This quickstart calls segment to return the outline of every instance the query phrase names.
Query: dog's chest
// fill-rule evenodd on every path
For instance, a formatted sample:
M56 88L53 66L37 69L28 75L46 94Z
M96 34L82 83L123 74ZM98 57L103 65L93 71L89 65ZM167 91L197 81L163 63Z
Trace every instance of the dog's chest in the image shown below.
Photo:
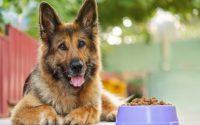
M70 92L69 88L66 88L66 87L62 85L64 84L58 84L61 86L55 86L52 88L50 88L48 89L49 97L46 98L51 100L48 101L48 104L52 105L58 114L63 115L69 114L68 113L72 110L78 107L79 106L79 102L80 100L78 95L76 93L75 95L71 93Z
M35 84L35 91L43 103L51 105L55 110L58 114L63 115L67 114L72 110L78 107L79 105L79 96L71 94L62 86L48 86L48 85L44 83L39 83L41 84Z
M51 104L54 108L58 114L63 115L69 114L68 113L72 110L78 107L79 106L78 103L79 102L78 99L79 101L78 97L71 95L69 95L61 93L58 97L58 94L57 97L53 98Z

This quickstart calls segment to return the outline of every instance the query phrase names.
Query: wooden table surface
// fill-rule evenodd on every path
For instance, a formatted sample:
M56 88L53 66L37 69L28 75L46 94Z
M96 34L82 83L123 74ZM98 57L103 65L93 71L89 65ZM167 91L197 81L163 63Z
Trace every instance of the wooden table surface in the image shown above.
M9 118L0 118L0 125L11 125L11 122ZM115 125L115 122L101 122L96 125Z
M197 121L180 121L180 124L178 125L200 125L200 119ZM1 118L0 121L0 125L11 125L10 119L8 118ZM115 123L113 122L101 122L96 125L115 125Z

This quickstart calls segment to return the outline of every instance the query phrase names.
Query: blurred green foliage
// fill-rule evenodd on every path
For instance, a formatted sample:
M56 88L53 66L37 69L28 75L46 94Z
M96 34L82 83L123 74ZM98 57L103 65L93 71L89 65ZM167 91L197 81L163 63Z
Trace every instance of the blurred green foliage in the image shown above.
M113 25L119 24L121 23L121 19L124 17L128 17L138 23L142 23L148 21L154 14L157 8L161 8L165 10L169 11L180 16L182 20L189 20L192 15L193 9L200 10L200 0L100 0L99 3L100 16L104 18L100 18L100 22L105 26L115 24Z
M106 28L111 26L122 25L122 19L125 17L131 18L133 22L139 26L143 27L141 31L142 33L146 34L145 37L149 38L147 30L145 28L147 22L155 13L157 8L161 8L165 10L169 11L175 14L179 15L181 20L187 22L193 15L193 13L194 9L199 12L200 8L200 0L97 0L99 9L99 16L100 24L102 28L103 32ZM30 2L34 2L37 4L35 8L28 14L27 18L29 19L28 28L27 32L33 36L38 38L38 7L39 3L43 0L1 0L0 1L2 1L0 7L0 11L5 10L12 6L13 7L14 7L16 11L20 16L20 13L22 13L24 7ZM75 16L83 0L45 0L54 7L57 11L60 17L65 21L71 21ZM2 14L0 13L0 26L2 30L4 24L9 22L5 22L2 18Z

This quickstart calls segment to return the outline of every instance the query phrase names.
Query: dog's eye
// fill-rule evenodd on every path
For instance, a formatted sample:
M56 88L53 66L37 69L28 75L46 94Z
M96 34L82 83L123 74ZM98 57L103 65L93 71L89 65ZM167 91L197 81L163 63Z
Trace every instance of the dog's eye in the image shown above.
M85 46L85 41L83 40L79 40L78 43L78 48L81 48Z
M67 50L67 48L65 44L63 43L62 43L57 47L61 50Z

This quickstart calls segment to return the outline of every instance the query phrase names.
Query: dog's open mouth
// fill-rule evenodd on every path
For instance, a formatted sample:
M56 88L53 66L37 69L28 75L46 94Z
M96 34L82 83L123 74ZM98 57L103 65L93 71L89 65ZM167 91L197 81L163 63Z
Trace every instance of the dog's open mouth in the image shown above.
M74 87L80 87L84 84L85 80L84 75L75 75L77 76L72 76L68 77L69 83Z

